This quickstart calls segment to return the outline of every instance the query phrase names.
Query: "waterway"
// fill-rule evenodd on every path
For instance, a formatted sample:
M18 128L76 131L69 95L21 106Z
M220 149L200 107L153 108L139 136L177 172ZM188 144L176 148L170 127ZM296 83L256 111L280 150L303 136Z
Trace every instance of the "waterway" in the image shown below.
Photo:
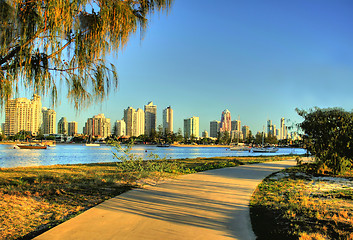
M115 151L119 157L122 154L110 146L104 145L97 147L90 147L79 144L63 144L41 150L29 149L14 149L14 145L0 145L0 167L13 167L36 166L63 164L78 164L104 162L109 162L120 161L112 156ZM219 147L174 147L162 148L154 146L140 145L133 146L132 152L144 159L148 159L148 155L152 153L157 154L160 158L175 159L205 157L230 156L252 156L267 155L271 156L276 155L299 154L304 154L306 150L297 148L280 148L277 153L259 153L245 152L231 151L227 148Z

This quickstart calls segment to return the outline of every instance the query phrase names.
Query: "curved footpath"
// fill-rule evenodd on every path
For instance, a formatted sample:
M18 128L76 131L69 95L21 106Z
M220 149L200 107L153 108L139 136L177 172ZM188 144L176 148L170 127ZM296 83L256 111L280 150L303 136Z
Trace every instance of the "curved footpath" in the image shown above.
M121 240L126 239L130 240L151 239L171 240L190 239L256 239L252 230L249 212L249 200L257 185L267 176L272 173L294 165L295 160L286 160L284 161L247 165L237 167L212 170L194 174L184 175L175 180L171 180L156 186L149 186L144 189L133 190L106 201L70 220L46 232L34 239L66 239L87 240L91 239L108 240L117 239Z

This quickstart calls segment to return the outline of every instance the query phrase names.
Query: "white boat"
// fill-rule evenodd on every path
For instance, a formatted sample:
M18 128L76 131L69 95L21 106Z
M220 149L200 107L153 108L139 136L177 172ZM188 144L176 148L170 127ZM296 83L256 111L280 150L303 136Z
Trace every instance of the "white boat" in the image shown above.
M250 148L246 146L231 146L229 149L232 151L250 151Z
M256 147L252 148L252 152L267 153L274 153L278 151L278 148L274 147L269 147L271 146L264 147L264 130L265 130L263 127L262 140L262 147Z
M101 145L98 143L86 143L85 146L96 147Z
M258 148L254 147L253 149L252 147L252 152L268 153L274 153L278 151L278 148L274 147L262 147Z

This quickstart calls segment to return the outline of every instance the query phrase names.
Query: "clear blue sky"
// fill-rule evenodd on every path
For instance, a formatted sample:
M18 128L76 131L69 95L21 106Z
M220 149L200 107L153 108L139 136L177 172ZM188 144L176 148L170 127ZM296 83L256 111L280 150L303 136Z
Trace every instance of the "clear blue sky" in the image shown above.
M183 119L193 116L200 116L200 133L204 130L209 131L209 121L220 119L223 109L229 109L234 120L239 116L243 125L248 125L254 134L261 130L267 119L271 119L278 127L281 116L296 122L302 121L295 111L295 107L307 109L314 107L340 107L351 111L353 100L353 0L298 0L294 1L272 0L228 0L224 1L204 0L176 0L168 14L158 14L153 17L142 41L139 34L132 38L124 50L119 53L119 58L109 58L117 67L120 79L118 91L111 93L107 101L77 113L67 103L64 90L60 105L54 109L57 111L57 121L64 115L69 121L78 120L80 133L87 118L103 112L113 122L123 117L123 109L128 107L141 108L151 100L157 105L158 124L162 124L162 110L169 105L174 109L174 132L183 127ZM42 106L49 106L49 101L45 101Z

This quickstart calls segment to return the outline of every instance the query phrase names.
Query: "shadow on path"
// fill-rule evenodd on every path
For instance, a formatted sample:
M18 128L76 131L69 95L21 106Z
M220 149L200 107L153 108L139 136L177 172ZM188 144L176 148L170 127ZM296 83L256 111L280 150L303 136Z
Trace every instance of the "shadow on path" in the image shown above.
M196 174L184 175L180 179L174 180L155 186L149 186L144 189L138 189L130 191L107 201L66 222L38 237L37 239L256 239L251 226L248 206L251 195L258 184L265 177L275 171L294 165L294 161L283 161L269 163L246 165L238 167L213 170Z

